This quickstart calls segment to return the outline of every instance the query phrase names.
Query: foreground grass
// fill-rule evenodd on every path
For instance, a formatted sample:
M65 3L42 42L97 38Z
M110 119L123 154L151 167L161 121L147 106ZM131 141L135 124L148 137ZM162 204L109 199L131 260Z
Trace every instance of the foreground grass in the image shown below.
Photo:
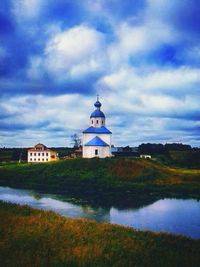
M48 266L79 266L83 267L104 266L113 266L126 267L131 266L140 267L145 266L172 267L185 266L194 267L199 266L200 258L200 240L193 240L185 237L172 235L161 233L154 233L147 231L135 231L132 229L114 225L104 224L99 224L91 221L80 219L67 219L52 212L46 212L34 209L27 206L21 206L0 202L0 265L5 267L10 266L29 266L33 267Z
M185 197L200 198L200 170L183 169L166 166L157 162L153 161L138 159L112 159L78 159L55 162L51 163L33 164L0 164L0 185L21 188L33 189L56 193L66 194L92 201L97 204L106 205L127 205L146 203L153 201L162 197Z

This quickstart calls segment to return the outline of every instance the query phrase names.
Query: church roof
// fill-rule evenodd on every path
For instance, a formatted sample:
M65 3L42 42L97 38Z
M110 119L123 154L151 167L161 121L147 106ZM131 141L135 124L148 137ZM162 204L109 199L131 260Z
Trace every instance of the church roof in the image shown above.
M112 132L108 130L105 126L99 127L94 127L92 126L83 131L83 133L90 133L105 134L111 134Z
M93 117L95 118L98 117L105 118L105 116L103 112L99 109L95 109L97 110L93 111L90 117L90 118L94 118Z
M101 146L105 147L106 146L110 146L102 140L102 139L97 136L95 137L83 146Z

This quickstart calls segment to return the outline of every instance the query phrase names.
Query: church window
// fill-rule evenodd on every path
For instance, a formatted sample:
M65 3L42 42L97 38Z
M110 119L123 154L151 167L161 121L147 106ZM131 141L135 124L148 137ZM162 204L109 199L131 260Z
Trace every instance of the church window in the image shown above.
M98 155L98 149L95 149L95 155Z

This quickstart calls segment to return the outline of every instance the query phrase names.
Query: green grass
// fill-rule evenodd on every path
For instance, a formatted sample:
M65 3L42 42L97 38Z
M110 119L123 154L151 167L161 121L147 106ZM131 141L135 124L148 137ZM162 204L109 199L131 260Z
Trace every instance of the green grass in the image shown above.
M191 267L195 267L199 266L200 258L200 240L195 240L185 237L162 233L154 233L147 231L136 231L130 228L107 224L99 224L92 221L80 219L68 219L51 212L46 212L34 209L27 206L21 206L0 202L0 265L4 267L19 266L27 267L58 266L72 266L91 267L110 266L127 267L131 266L140 267L146 266L171 267Z
M154 161L138 159L116 159L113 158L109 159L78 159L38 164L0 164L0 185L21 188L25 188L64 194L71 194L72 196L79 197L97 204L106 205L133 205L133 203L155 200L162 197L187 197L200 198L200 170L196 170L176 168L164 165L158 162Z

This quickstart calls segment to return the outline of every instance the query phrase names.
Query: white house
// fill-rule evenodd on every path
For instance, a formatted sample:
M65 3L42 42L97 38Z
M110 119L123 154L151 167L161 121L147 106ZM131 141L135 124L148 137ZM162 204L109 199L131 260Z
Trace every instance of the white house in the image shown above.
M101 106L101 104L97 96L97 100L94 105L96 109L92 113L90 117L90 127L83 131L83 141L82 139L83 147L83 155L82 153L83 158L90 158L97 157L101 158L110 157L112 156L111 149L111 137L112 133L105 126L105 117L104 113L100 110Z
M31 163L41 162L54 161L59 160L58 155L55 151L51 150L44 145L39 143L32 148L28 149L28 162Z

